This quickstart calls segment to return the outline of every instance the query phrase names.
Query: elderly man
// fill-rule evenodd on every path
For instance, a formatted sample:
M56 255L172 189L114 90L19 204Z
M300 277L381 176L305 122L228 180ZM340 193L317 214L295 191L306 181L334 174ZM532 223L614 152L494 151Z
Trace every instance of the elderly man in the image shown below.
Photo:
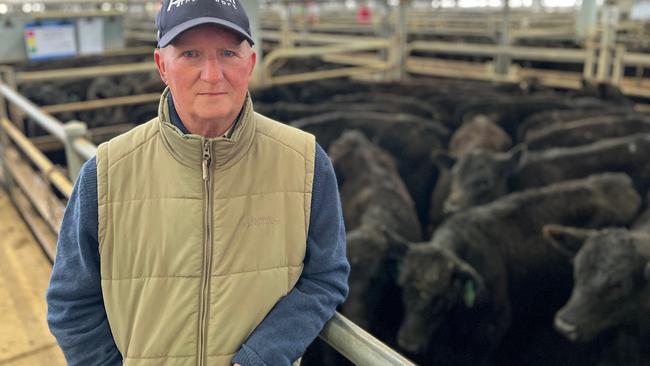
M49 324L70 365L288 365L298 359L347 295L349 266L345 256L345 235L336 182L331 163L311 135L255 114L247 88L256 61L247 16L237 0L165 0L158 18L158 47L153 55L161 77L168 86L161 96L158 117L98 147L97 156L85 163L65 212L47 299Z

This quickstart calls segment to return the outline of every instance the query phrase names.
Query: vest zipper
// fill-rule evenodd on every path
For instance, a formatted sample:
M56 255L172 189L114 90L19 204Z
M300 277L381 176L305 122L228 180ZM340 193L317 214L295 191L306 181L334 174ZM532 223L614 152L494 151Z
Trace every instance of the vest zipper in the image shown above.
M212 210L211 187L211 171L210 167L211 163L211 146L209 141L204 138L203 143L202 166L202 177L204 185L204 236L203 261L200 295L199 312L197 365L200 366L206 365L206 357L208 318L210 291L210 282L212 251Z

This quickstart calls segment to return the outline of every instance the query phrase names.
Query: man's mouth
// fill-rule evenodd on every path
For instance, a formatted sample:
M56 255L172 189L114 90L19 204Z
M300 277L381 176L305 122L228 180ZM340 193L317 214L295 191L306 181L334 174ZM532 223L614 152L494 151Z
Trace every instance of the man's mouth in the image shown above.
M202 93L198 93L198 95L207 96L215 96L228 94L224 92L204 92Z

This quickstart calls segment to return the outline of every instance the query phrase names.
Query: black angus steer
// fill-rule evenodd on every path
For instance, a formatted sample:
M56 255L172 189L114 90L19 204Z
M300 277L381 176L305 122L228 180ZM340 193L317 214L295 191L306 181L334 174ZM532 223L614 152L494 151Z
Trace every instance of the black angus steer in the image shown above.
M346 130L353 129L361 131L374 143L391 154L396 160L398 170L415 204L421 226L428 222L428 209L430 196L438 176L438 171L432 160L431 151L443 149L450 131L437 121L409 114L386 114L374 112L345 113L341 112L332 112L316 116L293 121L291 125L314 134L320 145L325 149Z
M329 151L340 185L340 191L347 232L347 253L352 268L350 276L350 292L347 300L342 307L343 313L356 323L389 343L394 340L401 314L401 304L396 272L397 262L404 251L402 247L393 243L391 232L415 242L423 239L414 204L399 175L394 160L389 154L370 142L363 134L357 131L347 131L339 139L332 143Z
M604 172L624 172L632 177L636 187L644 195L650 183L650 134L636 134L636 135L602 140L591 144L568 148L556 148L539 151L523 151L519 146L508 153L493 153L482 151L475 151L462 158L453 166L450 193L445 205L446 212L453 212L489 202L509 192L538 187L565 180L580 178Z
M559 332L572 341L584 343L609 338L601 360L601 365L621 365L638 366L650 364L650 291L650 233L645 226L642 230L628 230L623 228L599 230L589 230L552 225L544 227L545 234L559 251L573 258L574 270L574 286L570 299L555 315L555 327ZM616 331L613 336L607 331Z
M514 319L517 325L533 326L545 322L551 323L552 315L568 296L570 289L571 268L566 259L549 247L542 234L542 227L549 223L593 227L628 224L634 217L642 201L625 174L605 174L578 180L568 181L509 195L489 204L458 213L445 221L435 232L430 242L423 245L411 246L401 264L399 282L402 287L405 317L398 334L399 345L425 364L443 362L436 357L450 353L476 356L468 364L475 364L486 359L499 344Z
M613 138L626 136L641 133L650 133L650 116L634 113L618 116L600 116L581 119L564 124L553 125L543 129L532 131L525 136L524 142L529 150L540 150L555 147L568 147L592 143L607 138Z

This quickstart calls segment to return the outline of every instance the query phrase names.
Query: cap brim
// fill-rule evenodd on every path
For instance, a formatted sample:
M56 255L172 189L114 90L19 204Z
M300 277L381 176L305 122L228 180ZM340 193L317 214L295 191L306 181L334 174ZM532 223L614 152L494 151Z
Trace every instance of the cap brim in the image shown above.
M254 41L243 28L232 22L214 17L201 17L199 18L191 19L176 26L169 31L165 33L165 35L158 40L158 47L161 48L165 47L176 37L183 32L193 27L204 24L214 24L219 25L237 33L245 39L252 45L254 45Z

